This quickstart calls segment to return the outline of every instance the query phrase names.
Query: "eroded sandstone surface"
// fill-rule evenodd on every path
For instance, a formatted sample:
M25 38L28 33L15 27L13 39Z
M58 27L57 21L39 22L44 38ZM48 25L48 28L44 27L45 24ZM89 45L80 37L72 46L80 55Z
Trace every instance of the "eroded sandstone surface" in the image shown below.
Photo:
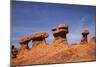
M69 44L67 39L67 35L69 31L69 29L68 25L64 24L60 24L60 25L57 26L59 27L53 28L51 30L52 32L54 37L53 42L50 44L49 45L46 41L46 39L49 35L48 33L44 32L40 32L34 33L29 36L28 37L24 36L21 38L19 40L20 47L19 48L15 48L13 45L11 50L12 52L12 62L11 60L12 65L25 65L40 64L44 64L59 63L72 62L89 61L95 61L96 59L96 38L94 36L89 39L89 43L87 39L87 38L90 32L89 31L87 28L84 28L82 32L82 39L81 39L79 44ZM28 44L30 42L32 41L32 47L29 47Z

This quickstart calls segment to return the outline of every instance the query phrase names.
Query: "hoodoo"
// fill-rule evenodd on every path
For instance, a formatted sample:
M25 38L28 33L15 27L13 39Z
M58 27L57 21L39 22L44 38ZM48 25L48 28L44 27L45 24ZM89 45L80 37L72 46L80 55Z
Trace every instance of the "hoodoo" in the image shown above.
M31 41L32 39L32 46L34 47L35 46L42 45L46 45L47 44L45 38L46 38L50 35L48 33L44 32L38 32L34 34L33 34L29 37Z
M29 44L30 39L28 37L24 36L20 38L19 42L21 46L20 49L21 50L29 49L28 42Z
M84 45L88 44L88 41L87 36L89 33L89 32L88 28L84 28L82 33L82 37L81 42L80 44Z
M12 65L24 65L41 64L57 63L72 62L89 61L94 61L96 58L96 39L97 38L93 37L89 40L89 44L88 41L87 37L89 33L89 30L86 28L83 29L81 43L79 44L75 43L70 45L67 40L67 34L69 33L68 26L69 25L63 24L59 24L58 27L56 27L52 29L52 33L54 38L52 43L49 46L47 42L46 43L46 39L49 35L48 33L44 32L40 32L34 33L28 37L24 36L19 39L20 47L18 48L14 48L16 47L12 46ZM33 42L31 43L32 47L27 45L29 42Z
M64 44L68 44L66 34L68 34L68 26L64 24L61 24L57 27L59 28L53 28L52 31L54 38L53 45L54 43L59 44L63 43Z

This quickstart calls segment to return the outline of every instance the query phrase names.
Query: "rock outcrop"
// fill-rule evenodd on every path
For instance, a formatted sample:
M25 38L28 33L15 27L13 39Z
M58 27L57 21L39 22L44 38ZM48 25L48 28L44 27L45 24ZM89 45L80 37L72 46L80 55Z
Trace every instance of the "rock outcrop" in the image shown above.
M28 44L30 40L28 37L24 36L22 37L21 37L19 41L20 45L20 50L30 49L29 48Z
M66 34L68 34L68 25L62 24L61 24L57 27L59 28L53 28L52 31L54 38L52 45L53 44L61 44L68 45L67 38Z
M84 45L88 44L87 36L89 33L89 32L88 28L84 28L82 33L82 37L81 44Z
M76 43L70 45L68 44L67 35L69 31L68 30L68 25L64 24L59 24L57 28L53 28L52 31L54 38L52 43L48 45L48 42L47 44L46 39L49 35L48 33L44 32L40 32L34 33L28 37L25 37L25 36L21 38L20 39L19 41L20 45L19 49L16 49L13 45L12 48L12 65L25 65L40 64L45 64L58 63L73 62L89 61L95 61L96 59L96 39L95 37L91 37L91 38L88 43L87 36L89 34L89 30L86 28L83 30L82 35L82 39L80 44ZM29 48L28 43L31 42L32 42L32 47Z
M96 43L96 37L91 37L91 38L89 42L90 45L95 45Z
M33 34L29 37L31 41L32 39L32 46L35 47L33 46L38 46L41 45L39 46L47 45L45 38L46 38L50 35L48 33L44 32L40 32Z
M20 38L19 41L20 47L18 49L18 57L23 57L27 52L28 51L31 49L29 48L28 44L30 41L30 39L28 37L24 36Z
M13 44L11 48L12 58L16 58L18 53L18 49L14 47L14 46Z

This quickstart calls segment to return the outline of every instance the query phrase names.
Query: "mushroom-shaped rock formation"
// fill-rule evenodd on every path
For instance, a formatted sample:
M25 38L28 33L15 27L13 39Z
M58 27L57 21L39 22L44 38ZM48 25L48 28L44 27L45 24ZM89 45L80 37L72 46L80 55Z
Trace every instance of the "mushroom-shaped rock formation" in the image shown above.
M21 50L28 49L29 49L28 42L29 44L30 39L28 37L24 36L20 38L19 42L21 46L20 48Z
M12 58L16 58L18 53L17 47L16 49L13 44L11 48Z
M89 33L89 32L88 28L84 28L82 34L81 44L84 45L88 44L87 36Z
M44 32L38 32L34 34L33 33L30 37L30 41L31 39L33 44L32 45L32 46L36 46L41 44L42 45L46 45L47 44L45 40L45 38L46 38L50 35L48 33Z
M61 24L57 27L59 28L53 28L52 31L54 38L54 39L53 43L60 44L60 43L67 44L69 43L67 43L67 39L66 35L68 32L68 26L64 24Z

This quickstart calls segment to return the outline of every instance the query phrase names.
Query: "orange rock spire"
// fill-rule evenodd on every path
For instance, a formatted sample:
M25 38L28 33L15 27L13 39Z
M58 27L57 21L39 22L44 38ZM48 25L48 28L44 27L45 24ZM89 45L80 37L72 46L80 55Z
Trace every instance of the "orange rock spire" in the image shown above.
M52 31L54 38L54 39L53 43L57 42L55 43L61 43L59 42L63 43L68 44L67 42L67 38L66 35L68 32L68 26L64 24L61 24L57 27L59 28L53 28Z
M88 36L89 32L88 28L84 28L82 33L82 37L81 44L83 45L88 43L87 34Z

